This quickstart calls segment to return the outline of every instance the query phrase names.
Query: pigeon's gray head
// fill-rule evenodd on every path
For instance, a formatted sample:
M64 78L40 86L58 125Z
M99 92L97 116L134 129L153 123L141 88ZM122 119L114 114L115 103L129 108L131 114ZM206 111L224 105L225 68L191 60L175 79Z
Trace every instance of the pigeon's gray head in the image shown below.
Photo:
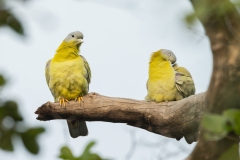
M75 43L80 46L84 41L83 42L83 37L84 37L82 33L79 31L74 31L76 32L72 32L69 34L68 35L64 40L66 42L70 42Z
M174 64L177 60L177 59L174 53L170 50L165 49L161 49L160 51L164 59L171 62L171 64Z

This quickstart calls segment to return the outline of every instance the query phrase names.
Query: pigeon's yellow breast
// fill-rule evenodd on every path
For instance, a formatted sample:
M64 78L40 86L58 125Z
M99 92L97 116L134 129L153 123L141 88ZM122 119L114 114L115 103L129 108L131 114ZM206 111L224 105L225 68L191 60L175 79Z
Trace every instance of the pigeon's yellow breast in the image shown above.
M56 62L52 60L50 67L50 77L51 77L49 85L55 98L62 97L70 100L75 98L81 96L85 95L88 91L88 85L87 81L83 75L86 72L84 66L83 61L80 56L77 58L72 60L61 62Z

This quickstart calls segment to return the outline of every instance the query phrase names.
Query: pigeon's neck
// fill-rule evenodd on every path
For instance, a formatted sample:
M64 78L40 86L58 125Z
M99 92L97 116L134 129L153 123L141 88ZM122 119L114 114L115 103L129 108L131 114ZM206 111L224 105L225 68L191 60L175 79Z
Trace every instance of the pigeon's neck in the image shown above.
M75 43L71 42L67 42L63 41L56 51L56 53L53 59L55 61L62 61L71 60L79 57L79 45L78 47Z
M174 76L174 69L172 67L170 62L169 61L165 61L158 57L159 58L155 58L151 60L149 66L150 66L149 69L149 78L152 80L156 80L168 78Z

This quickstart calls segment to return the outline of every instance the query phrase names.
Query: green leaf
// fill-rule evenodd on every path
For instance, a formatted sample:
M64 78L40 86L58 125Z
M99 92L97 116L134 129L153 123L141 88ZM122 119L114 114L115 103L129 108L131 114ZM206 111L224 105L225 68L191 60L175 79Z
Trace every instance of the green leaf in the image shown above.
M95 144L95 142L90 142L86 147L84 150L84 151L81 156L77 157L74 156L71 151L67 146L62 147L61 150L59 157L60 158L64 159L65 160L103 160L98 154L92 153L91 154L90 150Z
M192 24L197 18L195 14L196 13L189 13L191 14L187 14L185 18L185 20L187 23L188 24Z
M218 133L222 133L224 131L228 131L229 127L228 128L227 123L228 119L225 117L221 115L213 114L205 114L203 117L202 124L205 130L206 130L210 132Z
M225 110L223 113L223 115L227 118L230 123L232 127L234 132L236 133L234 134L240 135L240 110L238 109L227 109L229 110Z
M14 131L12 130L8 131L10 130L7 131L3 130L0 130L0 136L1 134L0 139L0 148L7 151L13 151L14 149L12 142L12 137L14 133Z
M202 122L202 126L206 131L205 138L209 140L219 140L225 137L231 129L231 128L228 124L228 119L225 117L220 115L214 114L205 114L203 117Z
M102 158L98 155L90 152L90 150L95 144L95 142L93 141L89 143L86 147L84 151L80 157L77 159L82 160L102 160Z
M69 159L70 160L74 160L75 159L70 149L66 146L64 146L63 148L62 146L60 153L59 158L61 158L65 160Z
M2 86L6 84L6 82L5 78L1 75L0 76L0 86Z
M25 34L24 33L22 25L18 19L13 15L9 9L1 9L0 7L0 26L4 26L4 25L8 26L16 32L21 35Z
M19 114L18 109L17 103L13 101L9 101L5 102L2 106L1 108L0 106L0 120L2 120L5 116L9 116L13 118L16 121L22 121L23 119L21 115Z
M226 151L221 155L219 160L231 160L229 159L234 160L239 160L239 154L238 150L239 146L238 144L234 144L231 148Z
M86 154L90 153L90 149L95 145L95 142L93 141L89 143L86 147L83 153L83 154L87 153Z
M37 127L39 128L31 128L26 131L27 132L21 133L20 134L22 138L22 140L25 146L28 151L34 154L37 154L39 151L39 146L36 140L37 136L45 131L45 129L41 127Z

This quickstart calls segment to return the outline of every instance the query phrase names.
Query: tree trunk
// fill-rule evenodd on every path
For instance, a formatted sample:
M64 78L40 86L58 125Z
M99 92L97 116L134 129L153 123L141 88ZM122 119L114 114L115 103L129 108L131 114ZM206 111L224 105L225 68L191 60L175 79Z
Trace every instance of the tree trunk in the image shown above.
M208 6L205 6L205 11L208 15L204 17L203 15L198 14L197 15L200 20L205 28L207 34L210 40L214 63L213 68L213 72L210 84L208 89L206 98L207 104L206 112L212 113L216 113L221 114L225 110L231 108L240 108L240 53L239 46L240 38L239 40L240 30L240 18L238 13L233 5L230 1L226 0L205 0L205 2L208 1ZM188 160L216 160L220 158L222 154L234 145L239 143L237 136L234 136L233 140L227 137L219 141L207 141L203 136L205 132L201 127L199 140L195 148L192 153L188 158ZM193 5L196 13L201 9L203 9L202 4L203 0L192 0ZM238 154L238 148L235 149L236 154Z

